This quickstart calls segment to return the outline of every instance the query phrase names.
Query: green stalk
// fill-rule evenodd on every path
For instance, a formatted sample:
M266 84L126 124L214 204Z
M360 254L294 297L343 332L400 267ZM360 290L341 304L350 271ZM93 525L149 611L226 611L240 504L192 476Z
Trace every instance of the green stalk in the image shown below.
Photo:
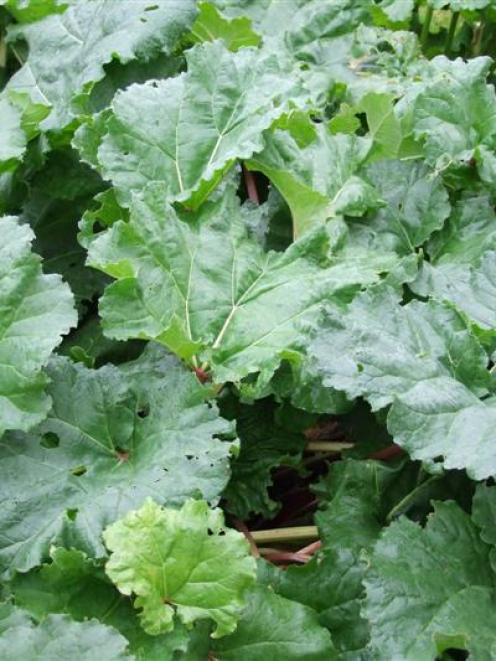
M453 12L450 22L449 27L448 33L445 46L445 54L448 56L451 52L453 40L456 30L460 14L457 12Z
M386 519L388 523L392 521L395 517L407 511L410 505L414 503L419 493L425 489L428 485L437 480L441 477L435 474L423 482L404 497L387 515Z
M292 527L266 530L250 531L252 537L256 544L262 544L292 542L297 542L315 539L318 539L319 535L318 528L315 526L303 526L299 527Z
M473 36L472 45L472 56L475 57L479 56L481 53L482 43L482 39L484 31L485 24L482 22L478 22L475 27Z
M430 25L432 20L434 8L429 5L425 14L422 29L420 38L421 46L423 50L426 48L429 37L430 31Z

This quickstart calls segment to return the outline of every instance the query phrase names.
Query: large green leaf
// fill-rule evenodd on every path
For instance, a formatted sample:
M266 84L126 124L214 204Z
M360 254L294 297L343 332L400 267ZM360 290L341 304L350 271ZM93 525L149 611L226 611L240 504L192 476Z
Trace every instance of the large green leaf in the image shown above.
M243 534L225 527L221 509L210 509L205 501L189 500L178 510L162 508L149 498L141 509L131 512L105 530L104 540L112 555L106 565L106 572L124 595L136 594L135 607L141 609L140 617L144 630L153 635L173 630L175 617L188 626L201 619L212 619L217 625L212 635L216 639L234 631L244 604L245 592L255 582L256 564L249 550L249 545Z
M159 52L171 53L181 36L192 25L196 12L194 0L169 0L165 3L154 4L146 0L133 0L127 3L124 13L120 3L109 3L104 0L77 0L62 14L55 14L44 18L42 23L37 22L20 26L11 31L11 38L23 37L29 45L29 56L25 64L9 81L9 89L27 92L33 101L52 107L52 112L42 125L43 129L62 129L79 114L73 103L76 96L90 91L92 86L105 76L104 66L114 58L124 63L136 58L148 59Z
M298 323L315 317L322 301L333 294L349 296L358 286L376 281L380 272L387 271L397 261L395 256L364 252L348 255L338 253L326 262L329 240L324 226L290 246L285 253L264 252L255 238L249 236L234 192L227 188L221 200L203 206L198 215L183 213L179 215L165 201L162 186L148 186L143 195L134 197L130 222L117 222L90 245L89 263L118 279L106 291L100 308L106 333L118 339L137 338L157 340L182 357L195 361L195 353L209 365L217 381L236 381L252 372L263 370L270 376L279 363L281 352L298 338Z
M133 660L135 657L127 653L127 640L114 629L95 620L76 622L64 615L51 615L36 627L22 611L14 610L5 624L0 625L0 656L6 661L17 661L21 659L41 661L50 661L73 657L83 661L92 661L97 657L103 661Z
M496 216L491 198L487 195L467 192L456 204L451 215L441 231L435 233L431 238L426 248L430 258L430 263L437 266L444 264L477 264L487 250L496 249Z
M406 661L430 661L447 649L453 648L469 650L474 659L489 660L494 656L494 642L496 590L496 576L491 568L489 557L490 547L481 541L478 530L468 515L453 503L439 503L424 528L404 518L392 524L383 534L369 560L371 568L365 579L367 596L363 613L371 623L371 658L400 658Z
M284 3L277 0L211 0L219 8L226 17L248 17L252 21L255 31L262 35L265 48L273 50L281 57L285 54L307 63L322 64L327 60L328 65L334 61L333 46L335 49L340 36L349 33L367 17L370 4L369 0L301 0L293 0L290 12Z
M62 358L52 361L49 372L52 382L49 389L54 405L48 419L30 435L8 435L0 449L0 467L2 478L0 493L1 566L4 571L27 570L41 562L52 544L69 545L85 551L93 558L106 555L101 539L102 529L131 509L139 507L149 495L161 503L178 504L194 494L200 494L210 500L216 500L229 479L228 459L232 448L230 443L218 440L217 436L231 433L231 425L218 417L216 408L207 406L205 399L209 393L198 381L173 359L160 352L147 354L137 361L117 368L109 365L97 370L91 370Z
M477 340L469 331L463 317L450 306L433 301L426 303L414 301L406 305L399 305L399 299L392 291L382 288L358 296L350 305L347 312L329 310L308 346L309 368L322 377L324 385L344 390L350 397L364 396L375 410L393 403L388 415L388 428L397 443L406 449L412 458L427 461L443 458L445 467L465 469L477 480L496 474L496 453L492 441L496 410L494 398L479 400L487 394L490 383L487 367L488 358Z
M445 468L465 469L473 479L483 479L496 474L496 452L494 446L494 426L496 422L496 398L479 399L458 381L445 377L436 377L418 384L397 398L388 415L388 427L396 442L406 449L412 458L427 461L437 461L443 457Z
M435 266L425 262L422 266L418 279L413 284L414 291L422 295L431 295L454 304L473 323L480 328L493 333L496 331L496 252L492 250L485 253L480 261L473 266L465 264L451 263L447 261Z
M481 144L492 146L496 137L496 99L494 88L486 84L486 77L492 62L489 57L481 57L465 62L460 59L452 61L440 55L432 63L438 74L437 80L423 90L416 98L414 108L414 129L416 136L423 139L428 160L442 168L461 162L470 162L474 149Z
M355 174L367 156L372 144L370 140L352 135L332 135L326 126L321 124L315 127L315 135L314 140L301 148L289 132L279 130L265 135L265 149L246 163L249 168L263 172L279 190L287 202L292 212L295 235L300 235L314 226L324 222L328 217L340 214L347 214L355 216L363 215L369 208L375 208L381 204L379 196L369 184Z
M378 17L382 25L383 16L386 20L386 23L402 23L410 20L414 7L414 0L383 0L378 3L378 7L373 9L374 15Z
M329 310L309 343L308 354L316 371L323 375L325 385L343 390L351 397L365 396L375 410L384 407L416 385L437 377L454 377L478 394L484 394L488 385L487 357L478 342L469 332L461 316L450 308L435 302L423 303L414 301L405 306L400 305L400 297L390 289L383 287L358 295L345 312Z
M315 612L299 603L284 598L261 586L257 586L248 596L248 602L235 632L229 636L214 642L213 653L220 661L258 661L262 658L269 658L275 661L333 661L339 658L328 633L319 623Z
M40 258L29 250L33 235L28 226L19 224L14 217L2 217L0 221L0 226L4 240L0 247L0 437L6 429L18 429L27 430L45 417L50 405L50 400L45 394L46 379L42 371L52 352L77 319L70 290L57 275L44 275L41 269Z
M469 195L460 200L448 222L442 231L433 236L427 247L431 260L423 263L416 280L411 286L414 291L423 296L429 295L452 302L475 324L486 331L494 331L496 327L496 255L496 218L490 198L484 195Z
M375 188L378 194L385 202L384 206L372 214L367 215L363 220L359 219L349 223L352 240L363 245L379 250L395 251L403 256L413 253L417 247L423 244L435 230L439 230L450 213L448 194L439 177L423 164L415 161L386 160L374 163L365 169L365 177Z
M219 42L198 45L187 52L188 72L178 77L163 81L152 81L143 85L135 85L116 95L105 135L98 151L98 160L104 177L110 179L116 187L122 202L129 203L132 191L141 190L146 183L152 181L164 181L167 200L179 200L193 207L199 206L236 160L248 158L263 147L262 132L289 109L289 99L297 103L299 96L289 72L280 66L276 57L251 48L232 53ZM148 110L143 122L143 106Z

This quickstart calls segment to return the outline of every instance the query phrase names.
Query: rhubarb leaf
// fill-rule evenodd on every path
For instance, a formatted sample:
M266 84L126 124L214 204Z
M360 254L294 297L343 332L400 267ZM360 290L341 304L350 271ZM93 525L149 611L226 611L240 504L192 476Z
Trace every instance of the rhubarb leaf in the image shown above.
M105 530L104 540L112 555L106 565L106 572L124 595L136 594L135 607L142 609L140 616L144 630L153 635L173 630L176 617L188 626L201 619L214 620L216 627L212 635L216 639L234 631L244 604L245 592L255 581L256 567L255 560L250 556L248 543L242 534L225 527L222 512L218 509L211 510L205 501L187 500L179 510L162 508L149 498L141 509L131 512Z
M53 407L48 419L30 435L7 435L0 448L0 468L3 477L0 488L1 568L8 573L14 570L25 571L39 564L46 557L51 544L66 545L85 551L90 557L105 557L105 551L101 539L102 529L130 510L140 506L149 495L161 503L180 504L195 493L215 502L228 480L231 443L219 440L218 436L232 436L232 425L218 417L216 408L204 403L210 392L173 359L159 351L145 354L141 359L118 368L111 365L92 370L63 358L53 360L49 370Z
M141 190L149 181L164 182L166 199L180 201L189 207L198 208L237 159L246 159L263 147L262 132L289 109L290 103L299 102L298 90L294 81L275 56L250 48L231 53L221 42L198 44L186 54L188 69L185 74L163 81L152 81L142 85L133 85L115 96L105 135L98 150L98 159L102 175L113 182L122 203L129 204L132 191ZM148 108L143 122L143 107Z
M105 76L104 66L116 58L123 64L137 58L149 59L153 55L163 52L170 54L183 34L193 23L196 13L194 0L169 0L165 3L153 4L146 0L134 0L128 3L124 13L119 3L108 3L104 0L76 0L64 13L47 16L40 22L21 25L11 30L11 39L24 38L29 46L29 55L25 64L9 81L8 89L25 92L30 95L32 101L50 107L52 112L42 125L44 129L61 130L77 117L79 111L74 103L76 96L89 93L93 85Z
M60 275L43 275L39 257L29 250L34 235L28 226L19 224L15 217L2 217L0 221L0 226L4 239L0 248L0 437L6 429L21 429L26 431L45 418L50 406L50 399L45 393L46 378L42 369L48 361L52 352L61 341L62 337L77 321L72 295L67 285L61 281Z
M475 658L490 659L494 650L496 578L489 561L490 547L480 539L479 532L468 514L452 503L436 503L435 513L429 517L425 529L403 517L386 529L369 559L370 569L364 581L367 594L363 614L371 623L371 657L401 658L410 661L430 660L450 648L468 650ZM396 623L392 629L391 621Z
M163 187L148 186L142 195L133 197L130 222L117 222L106 232L99 234L89 248L89 263L118 279L106 289L100 308L106 334L117 339L154 339L194 365L198 357L210 367L216 381L237 381L255 371L264 370L269 377L279 364L282 352L299 337L298 325L315 317L322 301L332 295L347 297L361 285L377 281L380 273L388 270L398 261L395 256L366 252L337 254L328 261L329 237L324 226L291 245L285 252L264 252L256 239L249 235L232 186L226 190L222 198L203 206L198 214L178 213L164 201Z

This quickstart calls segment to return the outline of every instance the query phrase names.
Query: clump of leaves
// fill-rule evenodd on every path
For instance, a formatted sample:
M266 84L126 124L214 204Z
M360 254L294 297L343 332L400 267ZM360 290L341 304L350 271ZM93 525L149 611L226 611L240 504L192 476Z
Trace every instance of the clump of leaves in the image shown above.
M496 415L494 364L496 353L496 94L492 83L496 16L489 0L295 0L291 3L256 0L135 0L125 8L99 0L0 0L0 658L165 659L259 661L398 658L416 660L494 658Z

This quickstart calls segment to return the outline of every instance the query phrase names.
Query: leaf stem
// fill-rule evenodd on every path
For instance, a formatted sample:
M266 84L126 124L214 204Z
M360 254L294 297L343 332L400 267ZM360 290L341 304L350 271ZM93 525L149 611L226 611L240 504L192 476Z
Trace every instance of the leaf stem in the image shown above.
M233 524L236 529L244 534L246 538L250 545L252 555L256 558L260 558L260 552L254 539L252 534L244 522L239 519L235 518L233 520Z
M449 55L452 49L453 41L457 26L460 14L459 12L453 12L451 18L449 26L448 33L445 45L445 55Z
M478 21L475 26L473 34L472 45L472 56L477 57L480 55L482 46L482 41L485 25L485 23L481 21Z
M369 455L368 458L371 459L383 461L386 461L397 458L403 454L402 448L394 444L388 446Z
M260 201L256 184L255 178L252 172L248 170L243 163L242 169L243 168L244 179L247 193L249 199L256 204L259 205Z
M391 522L396 517L407 511L409 507L416 499L419 493L425 489L429 485L435 481L440 479L440 475L434 475L423 482L404 497L396 506L391 509L386 518L387 522Z
M298 553L304 555L312 555L321 549L322 544L320 540L317 541L312 543L300 549L299 549Z
M272 529L251 531L251 536L256 543L263 543L268 544L272 543L293 542L303 541L307 540L318 539L319 535L317 526L301 526L299 527L295 527Z
M354 447L354 443L344 442L322 441L312 441L307 444L305 449L310 452L334 452L339 453L346 449L350 449Z
M430 5L428 5L426 13L424 19L420 39L422 50L426 48L430 33L430 25L432 20L434 8Z
M2 35L0 35L0 66L1 70L6 68L7 58L7 46L4 39Z
M299 551L295 552L271 548L261 548L260 553L265 559L273 563L297 563L304 564L308 563L312 556L301 554Z

